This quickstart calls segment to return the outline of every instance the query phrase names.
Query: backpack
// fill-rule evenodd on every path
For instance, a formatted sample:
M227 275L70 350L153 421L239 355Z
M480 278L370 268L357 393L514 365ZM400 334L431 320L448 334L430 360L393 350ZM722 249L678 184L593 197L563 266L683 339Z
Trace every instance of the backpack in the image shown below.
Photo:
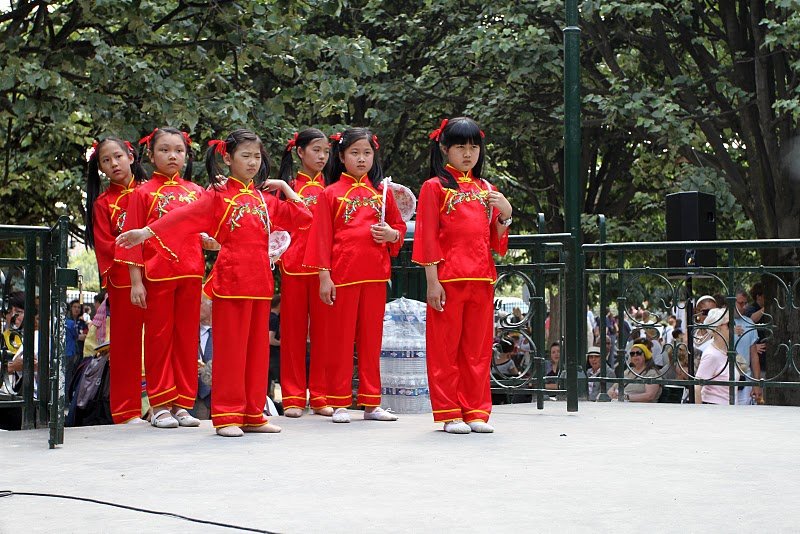
M76 378L70 386L74 388L67 422L67 426L81 426L113 424L109 399L109 368L107 355L84 358L76 371Z

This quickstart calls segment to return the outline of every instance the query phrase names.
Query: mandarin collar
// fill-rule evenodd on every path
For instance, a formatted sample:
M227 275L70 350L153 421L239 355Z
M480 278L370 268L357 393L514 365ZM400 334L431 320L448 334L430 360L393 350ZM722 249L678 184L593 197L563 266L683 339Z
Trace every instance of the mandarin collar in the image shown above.
M346 178L350 180L355 184L366 185L367 181L367 174L363 175L360 179L358 179L347 173L344 172L340 174L342 178Z
M301 177L305 178L305 184L321 184L322 180L321 181L322 173L317 173L313 178L309 175L301 171L298 171L297 176L298 178Z
M166 182L177 182L180 177L180 173L177 172L171 177L157 171L154 171L150 179L156 178L160 179Z
M237 178L233 177L234 176L229 176L229 181L236 182L233 185L237 186L241 192L245 192L250 191L251 193L254 189L254 184L253 179L247 184Z
M469 183L474 181L474 177L470 168L466 173L459 170L449 164L444 167L452 176L456 178L457 182L462 183Z
M115 192L122 192L129 191L133 189L135 183L132 175L130 181L128 185L123 185L112 182L109 182L108 190Z

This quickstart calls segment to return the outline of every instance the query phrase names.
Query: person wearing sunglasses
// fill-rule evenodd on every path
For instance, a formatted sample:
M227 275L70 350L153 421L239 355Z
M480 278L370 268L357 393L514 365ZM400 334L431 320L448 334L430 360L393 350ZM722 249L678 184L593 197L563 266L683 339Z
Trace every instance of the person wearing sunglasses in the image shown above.
M630 358L627 369L624 374L624 378L631 379L658 378L659 374L654 364L650 341L644 337L634 343L629 352ZM613 384L608 392L609 396L615 400L622 396L625 401L632 402L657 402L661 392L661 385L646 383L637 381L626 384L621 394L618 384Z

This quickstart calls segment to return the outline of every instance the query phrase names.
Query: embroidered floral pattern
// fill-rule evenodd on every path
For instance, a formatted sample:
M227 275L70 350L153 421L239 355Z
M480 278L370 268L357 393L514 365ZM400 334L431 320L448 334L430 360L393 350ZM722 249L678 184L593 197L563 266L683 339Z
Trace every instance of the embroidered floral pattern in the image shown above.
M191 191L186 194L182 195L179 196L178 200L181 202L187 203L187 204L197 200L197 196L195 192Z
M366 198L355 198L351 199L345 198L340 198L345 207L343 216L346 223L351 221L354 214L359 208L363 207L372 208L380 218L381 210L381 201L380 197L368 197Z
M159 193L152 193L156 198L156 203L155 210L157 218L160 218L164 215L169 211L167 208L170 203L176 199L173 193Z
M231 232L236 228L240 227L241 225L239 221L246 215L254 215L259 217L264 228L269 233L268 214L266 210L263 206L257 206L249 204L240 204L233 202L233 204L228 221L228 225Z
M122 232L126 218L127 212L122 210L119 216L116 221L116 225L117 233L122 233Z
M310 207L312 205L316 205L318 200L317 199L317 195L310 195L302 197L301 198L306 207Z
M445 206L445 213L449 214L456 209L457 205L461 203L477 201L481 203L487 212L487 217L489 213L488 192L484 191L477 192L475 191L460 191L451 194L446 201Z

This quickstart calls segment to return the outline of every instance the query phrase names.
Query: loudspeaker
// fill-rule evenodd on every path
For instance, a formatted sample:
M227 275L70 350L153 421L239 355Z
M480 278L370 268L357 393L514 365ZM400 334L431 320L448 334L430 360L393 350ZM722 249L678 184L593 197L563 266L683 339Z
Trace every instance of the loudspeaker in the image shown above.
M666 195L666 228L668 241L711 241L716 240L716 223L715 196L710 194L698 192L681 192ZM667 250L667 267L717 267L716 250L711 249L697 250L690 248L679 250Z

